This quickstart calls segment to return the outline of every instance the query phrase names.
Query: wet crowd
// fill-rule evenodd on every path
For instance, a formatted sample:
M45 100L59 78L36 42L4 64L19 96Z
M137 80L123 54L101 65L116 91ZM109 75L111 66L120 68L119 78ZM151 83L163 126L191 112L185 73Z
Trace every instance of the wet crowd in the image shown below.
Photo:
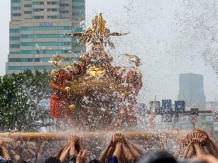
M106 143L103 144L103 148L96 156L92 154L96 148L92 147L86 147L88 143L83 138L76 135L70 135L68 141L59 143L47 141L48 140L27 141L15 140L8 138L0 138L0 163L72 163L132 163L136 162L143 163L159 163L166 162L170 163L183 162L193 162L218 163L218 144L215 137L210 136L207 132L199 128L191 132L184 134L169 134L165 133L159 134L153 134L142 140L136 139L132 140L126 138L124 134L120 133L114 133L112 137L108 139ZM95 145L98 145L97 141Z

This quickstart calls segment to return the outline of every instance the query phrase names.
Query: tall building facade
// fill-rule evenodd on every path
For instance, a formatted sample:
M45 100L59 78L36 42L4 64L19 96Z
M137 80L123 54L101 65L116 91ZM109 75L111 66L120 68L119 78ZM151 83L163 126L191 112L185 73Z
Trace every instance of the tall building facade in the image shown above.
M179 91L178 100L184 100L186 104L186 106L194 107L198 107L200 109L205 109L206 102L206 98L204 94L203 76L198 74L188 73L184 74L180 74L179 79Z
M11 0L11 17L9 35L10 39L9 44L9 50L7 68L7 74L17 73L21 72L26 69L37 70L52 69L53 65L47 62L53 57L58 54L70 57L70 62L72 62L77 55L77 58L80 54L85 52L85 48L75 43L77 38L69 35L70 33L75 32L81 31L83 30L80 25L85 18L85 0Z

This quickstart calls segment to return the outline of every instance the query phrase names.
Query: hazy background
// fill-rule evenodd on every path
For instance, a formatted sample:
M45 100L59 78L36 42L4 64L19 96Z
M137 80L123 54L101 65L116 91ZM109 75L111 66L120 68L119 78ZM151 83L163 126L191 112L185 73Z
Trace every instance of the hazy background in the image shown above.
M117 49L107 51L116 58L114 63L123 62L124 57L123 54L125 53L138 55L144 64L139 68L143 73L143 87L139 97L140 102L152 100L157 93L157 100L168 99L177 100L179 88L179 74L184 73L194 73L204 75L204 88L207 101L213 101L217 100L218 88L217 76L215 71L218 57L217 55L218 39L217 32L218 34L218 18L217 14L218 10L218 2L211 0L152 0L86 0L86 28L91 25L90 21L96 14L103 13L103 17L107 22L107 26L111 31L122 32L131 32L127 36L112 38ZM10 10L10 0L2 0L0 3L1 18L0 35L1 54L0 65L0 76L5 75L5 64L9 50L9 32Z

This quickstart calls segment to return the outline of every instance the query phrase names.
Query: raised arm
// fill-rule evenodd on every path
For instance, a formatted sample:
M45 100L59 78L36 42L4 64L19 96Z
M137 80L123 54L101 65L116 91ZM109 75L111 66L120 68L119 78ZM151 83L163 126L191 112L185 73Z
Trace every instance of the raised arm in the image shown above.
M121 133L119 134L115 133L117 134L114 134L114 137L115 149L113 153L113 157L114 156L118 159L119 158L121 153L122 143L123 139L122 141L122 137Z
M2 153L2 157L6 160L10 159L10 157L8 153L6 148L5 147L4 142L1 138L0 140L0 148Z
M187 158L192 158L192 157L194 153L194 149L193 145L190 145L190 146L189 150L187 154Z
M123 136L123 140L125 144L126 144L129 149L129 150L136 161L139 159L140 155L137 151L132 145L132 143Z
M131 163L133 159L133 157L131 153L128 148L123 144L125 143L122 143L122 151L125 157L125 161L128 161L126 162Z
M196 153L196 155L200 155L204 154L200 147L200 137L199 133L193 133L192 142L193 145Z
M86 150L80 150L80 151L77 157L76 162L77 163L85 163L88 153L88 151Z
M82 137L79 137L79 144L80 150L84 150L83 151L87 150L86 145L85 147L85 143ZM89 153L87 153L87 155L89 159L90 161L91 159L91 157Z
M68 147L69 145L69 141L68 141L55 153L54 157L59 158L64 149Z
M111 137L107 145L103 151L99 158L99 160L101 163L105 163L106 156L110 148L111 147L112 147L113 142L112 144L112 139Z
M60 159L61 163L65 163L64 162L69 156L70 146L68 146L66 150L63 152L62 153L59 159Z
M216 152L217 150L218 152L218 144L214 141L216 140L214 140L209 136L208 135L208 139L211 144Z
M77 152L75 146L77 142L79 139L79 138L73 135L71 135L70 138L70 156L74 156L72 155L76 156L77 154Z
M145 149L139 145L137 144L132 143L132 145L141 155L144 151L145 153Z

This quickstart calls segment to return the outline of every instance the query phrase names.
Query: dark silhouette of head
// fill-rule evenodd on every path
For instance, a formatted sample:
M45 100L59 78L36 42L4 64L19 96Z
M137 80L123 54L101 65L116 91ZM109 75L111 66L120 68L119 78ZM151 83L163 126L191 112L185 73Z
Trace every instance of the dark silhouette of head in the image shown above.
M90 159L89 163L101 163L99 160L95 159L91 160Z
M50 157L44 161L46 162L44 163L61 163L59 159L55 157Z
M157 152L150 156L148 156L140 158L141 159L137 162L140 163L176 163L176 161L173 156L173 155L169 153L166 151L157 151Z

